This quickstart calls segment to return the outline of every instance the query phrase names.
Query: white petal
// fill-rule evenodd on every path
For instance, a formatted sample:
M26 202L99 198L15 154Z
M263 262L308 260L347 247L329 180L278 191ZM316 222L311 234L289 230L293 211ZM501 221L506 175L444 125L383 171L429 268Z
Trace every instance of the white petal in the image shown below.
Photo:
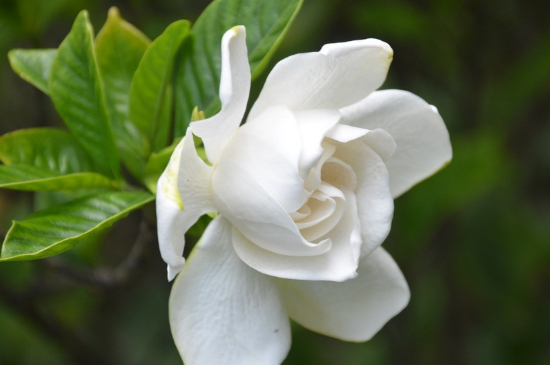
M324 138L328 131L332 129L338 122L340 118L340 113L336 110L316 109L318 110L307 110L295 112L297 122L300 129L302 144L300 159L300 174L305 180L310 172L310 171L320 160L324 152L324 150L321 145Z
M301 149L301 142L300 129L292 112L284 106L275 106L267 110L259 116L241 127L227 144L223 154L220 158L219 165L233 164L237 165L246 171L248 175L260 185L288 212L293 212L299 209L307 199L307 192L303 187L304 183L299 174L299 165Z
M363 141L380 156L381 159L385 162L389 161L397 149L397 145L391 134L383 129L368 130L370 131L363 137Z
M397 197L419 182L436 172L452 159L452 151L448 132L442 119L436 109L414 94L399 90L386 90L374 92L364 100L341 111L343 115L343 123L367 129L381 128L390 133L395 140L397 148L387 165L390 175L390 183L393 196Z
M346 143L352 140L354 140L364 136L370 131L363 128L359 128L347 125L342 124L338 124L327 133L326 136L327 137L342 143Z
M321 174L322 172L322 180L327 183L337 188L341 189L345 188L351 191L355 191L357 184L357 176L350 165L334 157L330 157L325 163L322 167Z
M304 257L298 256L290 256L277 254L262 248L252 242L243 235L235 228L233 238L233 243L235 251L244 262L254 269L270 276L300 280L313 280L344 281L356 276L356 267L357 263L349 245L332 245L331 250L321 255Z
M219 96L222 104L220 112L211 118L191 123L190 127L194 134L202 138L209 161L213 164L217 162L222 149L230 137L237 129L242 121L249 97L251 77L246 44L246 34L244 26L236 26L225 33L222 39L222 65Z
M368 256L362 259L358 269L358 277L342 283L283 280L278 281L284 304L291 318L308 329L329 336L349 341L367 341L381 329L385 323L397 314L408 304L410 293L406 282L400 270L389 254L380 247Z
M336 227L327 235L332 241L331 250L318 256L303 257L280 255L263 249L249 240L235 228L233 235L233 245L237 254L246 264L259 271L268 275L283 278L302 280L313 280L344 281L356 277L356 270L358 263L361 244L359 223L357 217L357 209L354 196L350 191L344 191L346 199L346 209L342 218Z
M306 207L311 212L307 216L299 220L295 220L297 226L300 230L314 226L330 216L335 212L337 204L335 200L331 197L316 190L312 195L304 207Z
M185 136L176 148L167 167L159 179L156 198L159 246L162 258L168 265L168 280L172 280L179 271L183 268L185 261L182 255L185 243L184 234L198 219L202 215L216 210L210 195L210 188L212 172L212 168L204 163L197 155L193 141L192 133L188 130Z
M339 109L357 102L361 100L382 85L393 56L393 52L387 43L373 39L368 39L357 41L325 45L319 53L307 53L294 55L279 62L270 73L259 97L249 114L253 117L272 105L283 104L294 110L321 109Z
M304 238L313 243L326 235L340 222L346 208L346 199L343 192L331 185L323 183L317 191L312 194L312 199L308 202L313 211L309 218L304 222L296 222ZM316 201L322 201L322 200L334 202L334 206L326 206L323 204L315 204ZM319 214L315 214L317 209Z
M183 251L185 243L184 235L185 233L185 228L181 221L192 220L184 215L178 204L168 198L159 186L157 193L156 201L158 238L160 252L163 259L168 265L168 280L171 281L180 270L184 267L185 261L183 257Z
M367 255L382 244L390 231L394 205L393 200L389 186L389 179L388 172L384 163L378 155L360 139L348 143L339 145L336 150L334 157L339 159L350 165L357 176L357 187L355 191L358 207L358 215L361 222L361 236L363 241L362 248L362 255Z
M169 303L170 321L173 337L186 365L265 365L280 365L288 353L291 338L289 322L284 308L281 303L278 291L271 278L261 274L245 265L235 254L231 245L231 224L219 215L211 222L198 245L193 251L185 267L173 285Z
M327 133L326 137L341 143L346 143L360 138L381 157L383 161L388 161L396 150L396 143L392 136L386 131L382 129L377 129L371 130L363 128L360 128L344 124L338 124Z
M213 196L215 204L220 213L239 229L242 234L259 246L269 251L283 255L296 256L310 256L319 255L329 250L331 246L330 240L325 240L316 244L310 243L304 239L287 211L276 201L238 164L229 161L219 165L214 174L213 181Z
M333 155L337 147L326 139L321 143L323 149L323 153L317 164L310 170L309 174L304 183L304 186L307 191L312 192L316 190L320 187L321 183L321 172L325 162Z
M330 249L331 242L327 240L316 244L308 242L303 238L289 213L296 211L304 204L308 196L298 172L298 166L300 155L300 132L292 113L285 106L277 106L269 109L251 123L242 126L227 145L213 176L212 188L215 207L250 240L267 250L281 254L295 256L309 256L321 254Z

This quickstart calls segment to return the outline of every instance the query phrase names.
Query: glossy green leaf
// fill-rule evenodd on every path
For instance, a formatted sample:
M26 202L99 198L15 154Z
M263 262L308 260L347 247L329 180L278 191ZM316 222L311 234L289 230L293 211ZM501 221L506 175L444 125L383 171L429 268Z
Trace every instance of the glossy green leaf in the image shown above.
M52 171L61 174L65 174L79 172L89 172L98 171L94 163L88 154L81 146L72 134L62 130L53 128L32 128L28 129L23 129L8 133L0 137L0 159L5 165L20 164L25 164Z
M96 188L120 188L120 182L116 182L94 171L96 169L93 162L85 151L70 133L52 128L35 128L19 130L0 137L0 159L5 165L0 166L0 187L21 190L62 190Z
M142 133L131 121L129 117L129 95L132 79L142 57L150 43L149 39L136 28L121 18L117 7L112 7L109 11L107 21L96 37L95 44L98 64L104 86L106 104L120 156L123 162L128 169L136 178L141 179L149 151L148 140L149 136Z
M0 165L0 188L5 188L17 190L35 191L56 190L65 190L95 188L115 188L120 187L120 182L115 182L100 174L91 172L74 173L63 175L44 169L35 167L31 165L22 165Z
M169 86L171 79L174 59L182 43L189 34L190 25L189 21L181 20L170 25L150 46L143 57L135 74L130 90L130 117L132 121L145 136L149 136L151 151L157 151L166 145L170 128L171 90Z
M180 136L184 134L190 119L193 108L197 106L204 111L207 117L212 116L220 107L218 95L221 67L221 40L224 32L237 25L242 25L246 27L249 58L253 78L259 75L266 65L301 7L303 0L268 0L264 1L250 0L214 0L198 19L191 32L190 42L187 42L177 69L175 90L176 110L175 136Z
M14 221L5 238L0 256L0 261L8 261L36 259L56 255L73 247L79 243L92 237L133 211L154 200L154 196L142 191L137 192L113 192L94 195L73 201L44 210L31 215L21 221Z
M9 61L12 68L20 77L33 85L48 95L48 79L51 66L57 50L55 49L13 49L8 54Z
M51 67L48 89L55 107L70 130L95 161L103 173L110 177L120 178L120 167L112 130L106 108L102 82L98 69L93 43L93 30L86 11L82 11L78 15L70 32L60 46Z

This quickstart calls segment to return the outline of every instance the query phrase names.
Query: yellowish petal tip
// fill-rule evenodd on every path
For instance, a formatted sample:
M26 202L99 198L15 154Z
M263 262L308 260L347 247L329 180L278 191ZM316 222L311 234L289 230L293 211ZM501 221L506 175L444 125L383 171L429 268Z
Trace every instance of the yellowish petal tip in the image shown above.
M241 25L237 25L239 26L235 26L232 28L230 29L235 33L233 34L238 35L240 33L244 33L245 31L245 27Z

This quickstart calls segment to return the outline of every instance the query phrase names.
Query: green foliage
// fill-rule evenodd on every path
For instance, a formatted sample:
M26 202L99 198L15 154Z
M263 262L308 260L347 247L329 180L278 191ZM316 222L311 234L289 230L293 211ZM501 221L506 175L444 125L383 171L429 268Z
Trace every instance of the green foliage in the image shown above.
M95 171L95 165L85 150L81 147L76 139L68 132L52 128L33 128L31 129L23 129L3 135L0 139L0 159L5 165L20 164L26 164L56 172L60 174L67 174L76 172Z
M166 148L170 135L180 135L188 123L187 118L196 105L207 107L210 115L219 107L218 90L221 57L220 40L225 31L238 24L247 26L247 42L253 76L257 76L266 65L301 6L303 0L280 0L263 2L223 0L214 2L198 20L191 34L190 22L183 20L172 23L152 44L144 34L123 19L116 8L110 8L107 20L95 39L86 10L79 13L70 32L57 49L14 50L9 53L10 64L16 73L51 97L54 106L71 132L48 128L30 129L13 132L0 138L0 187L19 190L37 191L35 207L44 209L12 225L2 249L2 260L19 260L40 258L57 254L90 237L97 237L98 232L132 210L140 207L153 198L147 193L105 192L101 190L123 189L130 185L122 180L119 158L131 174L148 189L155 193L157 181L167 164L179 138ZM177 91L186 93L184 103L177 106L177 110L190 109L172 131L174 65L177 65ZM32 7L33 0L19 3L17 10L30 20L37 9L62 9L66 3L61 0L50 6ZM174 63L179 52L181 59Z
M219 108L220 40L225 31L238 24L247 26L249 54L254 78L264 69L304 0L233 1L214 1L194 27L192 41L189 21L174 22L153 42L121 17L116 8L111 8L107 20L95 38L86 10L78 15L71 30L58 49L15 49L8 54L11 67L21 77L43 92L20 96L18 84L9 90L17 100L2 126L8 131L29 119L26 109L40 117L39 126L56 125L57 121L51 118L48 95L69 131L51 128L24 129L0 136L0 187L35 192L0 192L0 221L6 230L13 221L0 248L0 324L0 362L49 364L137 362L175 364L181 361L170 340L156 334L165 332L167 285L158 285L155 275L148 277L151 285L140 288L124 308L117 311L112 337L125 339L121 342L104 339L107 347L98 352L78 332L85 326L95 332L97 311L105 305L101 287L90 288L75 280L62 281L66 285L52 295L48 292L61 282L50 265L68 263L67 268L89 278L88 284L101 280L115 261L121 263L112 270L113 276L120 277L120 267L142 268L141 260L131 259L139 241L155 232L149 232L154 215L152 200L156 185L187 125L190 112L174 127L174 109L207 107L210 116ZM61 21L88 6L95 12L106 5L88 0L7 0L0 5L0 52L18 43L44 48L57 42L50 28L52 19ZM128 17L149 30L165 23L166 15L152 22L139 18L142 1L132 1ZM145 236L141 228L131 252L128 247L136 235L134 214L112 230L108 228L131 212L140 209ZM189 232L188 248L199 238L212 217L203 216ZM189 106L174 104L174 91L196 90L197 86L205 89L189 95ZM46 258L76 247L58 258L31 263L5 262ZM118 358L119 347L133 349L130 355ZM0 100L0 111L12 101L9 97ZM151 336L142 336L142 328L149 328ZM21 114L19 99L27 102ZM39 288L27 297L27 288ZM150 346L150 341L159 339L159 346ZM158 4L160 9L167 3L161 0ZM107 267L85 268L97 264Z
M114 188L120 185L100 174L91 172L75 173L64 175L59 175L54 172L28 165L0 165L0 188L6 188L18 190L34 191L55 190L65 190L95 188Z
M119 187L120 183L115 182L100 174L94 172L95 168L94 163L72 135L64 131L48 128L38 128L15 131L0 137L0 159L5 165L0 166L0 187L21 190L62 190L92 188L110 188Z
M29 50L21 49L14 49L9 52L8 55L11 67L22 78L32 84L45 93L48 94L48 81L50 69L57 50L55 49L33 49Z
M169 86L172 76L173 60L180 46L189 34L190 22L182 20L171 24L151 45L145 54L137 70L130 89L130 118L147 141L149 147L147 152L157 151L167 144L170 122L172 101L171 97L172 93Z
M176 105L175 136L183 136L189 123L193 108L197 105L200 110L204 110L206 117L212 116L220 107L218 96L221 68L221 55L220 44L224 32L236 25L245 25L247 34L247 44L251 69L253 78L259 75L265 67L301 7L303 0L276 0L259 2L255 0L214 0L201 15L193 27L190 39L185 45L177 68L175 96Z
M98 65L103 83L107 109L120 156L125 165L136 178L141 178L142 173L149 150L147 142L149 135L143 133L135 123L129 117L129 98L130 86L139 63L150 43L149 39L133 26L122 19L117 9L113 7L109 11L107 21L96 37L95 44Z
M106 108L102 82L98 69L93 43L93 30L86 11L81 11L78 16L69 34L61 44L51 66L50 77L48 87L53 103L64 121L77 139L93 158L103 173L112 178L120 178L120 169L117 151L110 122Z
M58 254L71 248L105 229L126 216L131 212L154 200L154 196L145 192L109 192L90 196L50 208L33 214L21 221L14 221L5 238L0 257L0 261L26 260L46 257Z

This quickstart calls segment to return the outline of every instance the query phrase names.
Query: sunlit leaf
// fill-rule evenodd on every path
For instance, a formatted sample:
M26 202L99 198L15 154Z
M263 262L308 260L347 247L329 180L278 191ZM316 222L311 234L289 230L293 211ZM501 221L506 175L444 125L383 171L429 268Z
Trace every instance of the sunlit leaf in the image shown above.
M129 117L129 95L132 79L142 57L150 43L149 39L136 28L121 18L118 9L114 7L109 10L107 21L96 37L95 44L98 64L103 82L106 104L120 156L125 165L136 178L141 178L149 150L147 140L149 136L142 133L131 121Z
M57 50L55 49L14 49L7 54L12 68L19 76L33 85L48 95L48 79L51 66Z
M64 121L78 140L95 161L103 173L110 177L120 178L120 167L118 161L118 154L115 144L111 127L106 109L102 83L97 66L95 52L93 46L93 30L86 11L82 11L78 15L70 32L60 46L51 67L48 89L54 105Z
M115 188L120 187L120 182L114 181L94 171L96 170L93 162L85 151L71 134L64 131L52 128L36 128L19 130L0 137L0 159L5 165L0 166L0 187L21 190L65 190L95 188Z
M59 129L51 128L32 128L18 130L4 135L0 137L0 159L5 165L20 164L26 164L52 171L61 174L66 174L76 172L83 172L98 171L94 163L86 151L83 149L74 136L67 132Z
M114 182L108 178L100 174L91 172L74 173L63 175L30 165L0 165L0 188L5 188L19 190L35 191L56 190L64 190L94 188L111 188L120 187L120 183Z
M169 84L171 80L174 58L182 43L189 34L190 22L182 20L172 24L153 42L144 55L136 72L130 91L130 117L132 121L144 135L149 136L149 142L151 146L151 152L159 150L166 145L170 128L171 91Z

